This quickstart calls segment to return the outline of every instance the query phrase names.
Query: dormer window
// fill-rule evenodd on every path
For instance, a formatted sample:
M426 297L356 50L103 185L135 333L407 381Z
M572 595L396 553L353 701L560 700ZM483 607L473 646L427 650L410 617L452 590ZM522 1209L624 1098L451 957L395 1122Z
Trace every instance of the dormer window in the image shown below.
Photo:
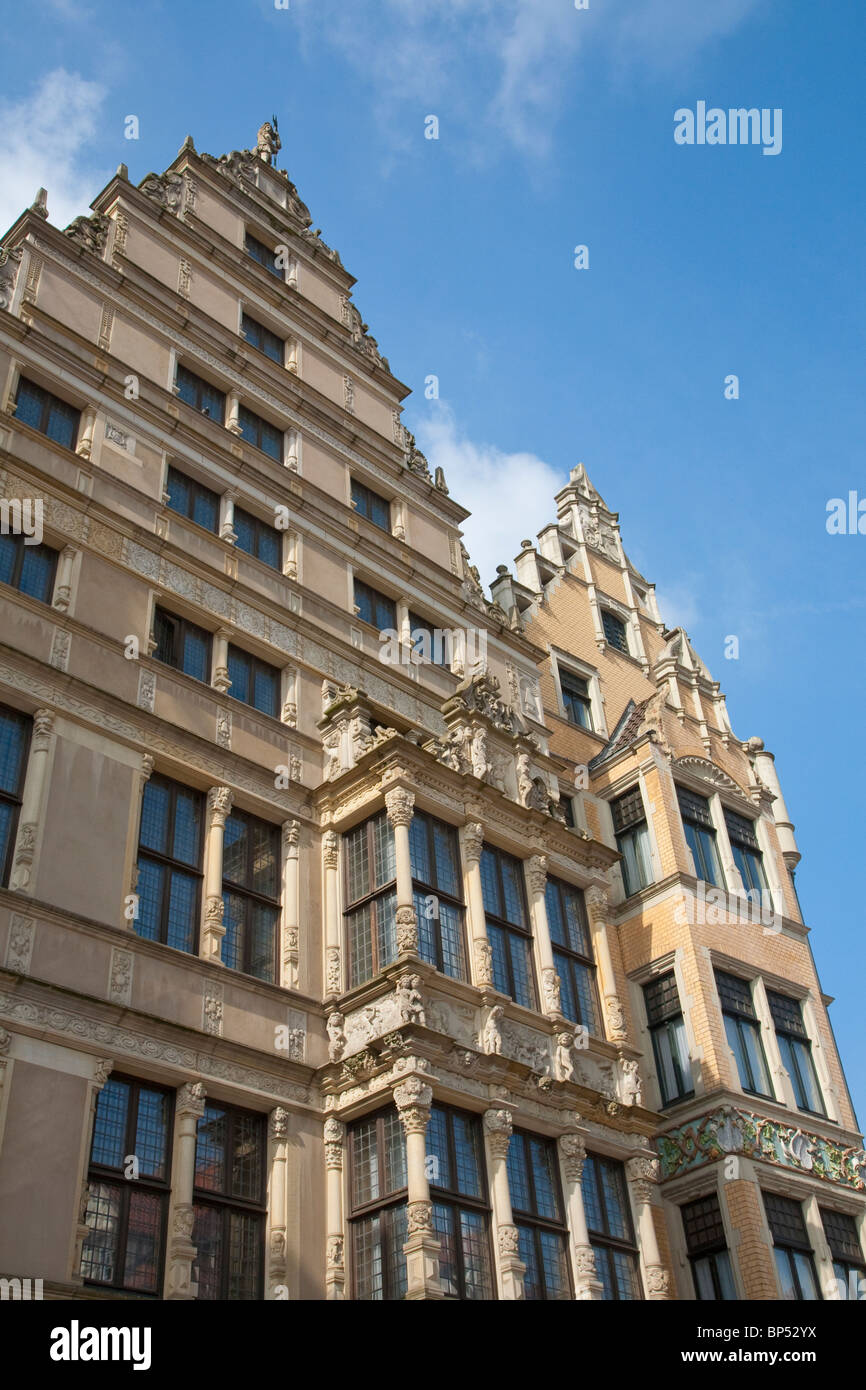
M261 265L277 278L283 281L284 277L283 269L277 264L277 253L247 231L245 239L245 248L247 255Z
M625 622L618 616L609 610L603 608L601 615L605 640L613 648L625 654L629 654L629 649Z

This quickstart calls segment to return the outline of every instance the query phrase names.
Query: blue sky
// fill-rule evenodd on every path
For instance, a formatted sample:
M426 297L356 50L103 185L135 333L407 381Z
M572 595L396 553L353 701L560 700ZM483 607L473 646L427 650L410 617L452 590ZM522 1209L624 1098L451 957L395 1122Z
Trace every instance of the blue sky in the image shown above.
M52 218L63 225L87 204L122 160L135 180L171 161L187 132L211 154L252 144L261 121L279 114L285 166L326 237L359 281L354 297L397 375L415 390L404 417L459 499L475 510L466 537L485 580L553 515L552 494L579 460L620 518L629 555L658 589L666 622L683 625L725 691L737 736L761 735L775 755L803 856L797 883L859 1116L866 1121L862 996L866 957L859 877L863 862L863 645L865 536L826 534L827 499L866 489L863 461L863 126L861 69L866 13L857 0L713 0L593 0L580 12L567 0L299 0L175 5L44 0L36 33L32 12L19 7L6 15L0 67L0 221L5 227L45 184ZM677 146L673 111L697 104L783 108L783 149L775 158L752 146ZM573 269L574 245L589 246L589 270ZM140 140L124 140L124 117L139 116ZM739 376L740 399L723 398L727 374ZM424 399L425 377L439 377L440 400ZM439 140L424 139L425 116L439 117ZM724 659L727 635L739 636L739 660Z

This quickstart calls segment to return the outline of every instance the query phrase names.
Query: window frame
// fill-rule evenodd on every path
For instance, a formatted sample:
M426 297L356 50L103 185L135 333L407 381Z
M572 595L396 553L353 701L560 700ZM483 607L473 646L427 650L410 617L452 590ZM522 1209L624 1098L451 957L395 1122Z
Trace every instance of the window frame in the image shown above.
M724 888L725 886L718 846L717 832L711 815L709 798L694 792L689 788L676 783L677 802L686 842L691 853L697 878L713 887ZM691 811L688 806L688 799L697 804ZM709 841L710 853L706 850L705 840Z
M207 379L201 377L179 360L176 365L175 382L175 395L186 405L221 426L225 426L227 394ZM205 399L207 393L212 393L215 399L222 402L221 413L215 417L211 412L211 406ZM191 401L181 393L182 378L187 379L186 383L196 399Z
M396 601L361 579L357 575L353 575L353 605L355 610L359 610L358 597L359 588L365 590L371 599L374 617L376 613L376 604L385 603L391 611L391 621L378 628L376 623L364 617L359 611L355 612L356 620L361 622L380 633L385 630L398 631L397 614L397 606Z
M851 1213L818 1204L823 1233L829 1250L837 1284L841 1281L845 1288L844 1302L851 1300L851 1274L857 1275L857 1293L855 1297L860 1301L860 1285L866 1294L866 1260L854 1218ZM852 1224L851 1243L856 1249L856 1253L850 1248L840 1249L837 1243L837 1232L833 1232L828 1225L827 1216L844 1219Z
M62 447L74 452L77 444L81 426L82 410L57 395L31 378L21 373L16 384L15 411L12 418ZM74 422L71 439L68 444L62 439L57 439L47 431L52 411L58 405L68 414L70 421ZM39 424L32 424L18 415L18 409L23 389L32 392L40 401L41 409Z
M375 841L373 827L378 820L383 820L389 828L393 845L393 830L384 809L380 809L343 833L343 937L346 950L348 976L351 990L370 981L397 959L382 962L379 958L379 900L391 895L395 898L396 915L396 852L394 856L394 877L374 888L369 887L374 877L371 866L375 864ZM349 855L344 851L348 835L365 830L368 875L366 892L358 899L350 899L350 872ZM357 980L353 979L354 965L353 934L350 918L366 907L370 907L369 930L371 967L369 975Z
M22 731L22 737L17 785L17 790L14 794L0 787L0 804L9 805L12 809L10 817L8 839L4 855L0 863L0 886L7 887L11 875L23 797L23 793L28 768L33 729L32 718L10 706L2 705L0 709L0 722L8 718L19 725Z
M87 1175L88 1190L92 1183L116 1188L120 1193L120 1213L116 1251L116 1268L122 1272L125 1266L130 1232L129 1225L130 1200L133 1192L142 1191L161 1198L161 1216L158 1231L158 1253L156 1265L156 1286L153 1292L129 1287L122 1281L111 1283L83 1276L84 1286L95 1289L113 1290L147 1299L161 1299L163 1295L167 1246L169 1208L172 1189L172 1169L175 1108L175 1091L167 1086L122 1073L112 1073L107 1081L130 1086L130 1092L123 1143L124 1165L119 1169L95 1162L93 1156L99 1099L106 1091L103 1087L97 1095L88 1156ZM136 1153L139 1103L141 1089L159 1092L167 1098L165 1142L165 1175L161 1180L148 1174L132 1179L125 1177L125 1158Z
M714 967L714 976L727 1043L735 1058L739 1083L745 1094L772 1101L777 1100L772 1088L772 1079L763 1043L762 1024L754 1004L754 980L732 974L729 970ZM766 1080L770 1090L766 1092L747 1086L743 1079L741 1056L745 1063L749 1077L754 1080L752 1064L748 1049L742 1042L742 1029L747 1025L751 1031L760 1059L763 1063ZM727 977L747 986L751 1005L751 1016L725 1006L719 984L719 976ZM729 1020L735 1025L739 1048L732 1047L727 1021Z
M506 857L516 866L515 877L521 899L525 926L513 923L490 910L485 901L484 906L485 924L490 923L505 936L507 944L506 961L509 988L503 991L517 1005L535 1012L539 1011L539 990L536 976L534 942L526 890L524 861L486 840L482 844L482 861L485 852L489 852L495 859L499 898L504 907L507 902L502 864ZM522 938L527 947L528 976L530 1003L523 1003L514 992L515 979L511 943L513 937ZM495 972L496 951L492 952Z
M241 402L238 406L238 424L240 428L239 438L276 462L282 463L284 453L285 431ZM275 439L276 453L263 446L267 431L273 432Z
M463 895L462 863L457 828L425 811L416 809L413 814L410 837L416 824L426 824L427 861L433 871L433 877L438 878L435 849L435 827L439 825L444 828L451 840L452 855L456 868L459 897L437 885L427 883L412 872L413 893L425 897L433 896L438 900L443 900L457 912L459 919L460 950L462 969L462 974L452 975L444 969L444 952L442 943L441 914L434 917L434 932L436 951L436 961L430 962L438 972L449 978L469 982L468 947L466 924L466 907ZM410 863L411 859L411 842L410 838Z
M245 342L256 351L278 365L285 366L285 360L286 340L251 315L242 306L241 313L240 333ZM255 341L248 332L248 327L257 331L261 336L261 342ZM276 355L261 344L268 342L269 338L276 349Z
M737 1301L737 1294L730 1251L728 1246L718 1194L713 1192L683 1204L679 1208L685 1240L687 1256L691 1271L696 1301ZM711 1202L715 1204L721 1233L713 1239L698 1244L691 1239L686 1213L700 1205ZM713 1300L704 1298L697 1275L697 1266L705 1261L708 1265L710 1278L715 1296ZM720 1256L725 1256L728 1277L733 1293L733 1298L725 1298L717 1261Z
M580 992L575 982L576 967L582 967L590 976L589 986L592 998L594 1018L590 1020L580 1017L569 1021L586 1027L591 1036L604 1037L603 1031L597 963L594 957L589 919L585 904L585 897L582 889L554 875L548 875L545 887L545 899L548 891L555 891L559 898L562 921L567 924L566 894L575 894L580 905L579 914L589 954L584 954L568 944L564 945L556 941L551 930L550 939L554 963L561 977L562 973L559 967L558 958L563 958L568 968L572 994L578 1004L578 1012L580 1012ZM569 1016L563 1007L564 1017ZM550 923L550 914L548 910L548 923Z
M254 233L245 228L244 243L244 251L246 256L281 282L285 284L285 275L284 270L272 263L276 261L277 252L273 250ZM263 257L258 256L251 248L251 243L265 253Z
M789 1076L798 1110L820 1118L827 1118L826 1104L814 1060L812 1040L807 1032L803 1015L802 1000L784 994L777 990L766 988L767 1001L783 1065ZM801 1032L797 1033L779 1022L773 1004L774 998L796 1006L800 1019ZM816 1110L805 1103L806 1091L801 1073L800 1051L805 1051L814 1090L822 1108ZM787 1043L787 1049L782 1048L782 1039Z
M783 1288L779 1267L780 1263L779 1256L784 1255L790 1280L796 1292L795 1299L789 1301L823 1301L823 1296L816 1269L814 1255L803 1213L803 1203L794 1198L784 1197L778 1193L764 1190L762 1194L765 1214L773 1245L774 1261L780 1284ZM797 1208L803 1233L799 1240L790 1236L777 1238L773 1225L772 1208L768 1204L768 1198L773 1202L785 1202ZM803 1287L796 1258L798 1254L804 1256L808 1263L817 1297L813 1299L804 1298Z
M181 510L178 506L173 506L170 499L165 505L175 514L200 526L210 534L218 534L220 527L220 494L181 470L170 463L166 480L166 491L171 498L172 475L179 479L189 490L189 501L193 510ZM213 526L207 526L195 517L194 511L196 500L213 501L215 514Z
M391 500L378 493L360 479L353 475L350 478L350 496L352 508L356 515L362 516L372 525L385 534L392 535L392 505ZM371 513L374 509L374 503L380 503L385 509L386 519L385 523L378 522ZM366 509L362 507L361 503L365 504Z
M642 994L648 1030L650 1035L660 1096L663 1110L691 1098L695 1095L694 1077L683 1010L675 971L671 968L662 972L642 984ZM676 1095L666 1096L665 1072L656 1035L662 1032L668 1037L671 1061L677 1083L685 1079L681 1074L681 1060L670 1037L671 1029L677 1022L681 1025L689 1066L690 1088L678 1089ZM653 1021L651 1011L655 1008L647 992L664 983L669 977L673 979L677 1000L677 1011L668 1008L666 1015Z
M244 904L242 948L242 964L232 965L223 960L224 968L272 984L278 983L280 927L282 904L282 887L280 879L280 831L278 825L234 806L226 819L226 827L231 820L246 823L246 845L245 882L228 879L226 872L226 856L224 848L221 870L221 890L224 904L227 895L242 899ZM274 911L272 934L272 973L270 978L255 974L250 968L253 936L250 927L250 910L255 905ZM251 886L254 869L254 839L251 831L258 825L267 827L272 841L274 857L276 896L272 899ZM227 933L222 937L221 950L228 937Z
M227 643L227 668L231 680L231 669L230 662L232 658L239 658L248 663L249 688L251 695L255 694L255 674L263 674L274 678L274 688L275 692L273 709L263 709L255 703L254 698L246 700L234 694L231 685L227 693L229 697L267 717L279 719L280 703L281 668L276 667L234 643Z
M509 1187L514 1225L531 1229L535 1249L536 1266L544 1288L545 1298L531 1301L569 1301L574 1299L574 1284L569 1245L569 1230L556 1141L548 1136L522 1128L514 1127L509 1146L509 1158L512 1146L522 1146L522 1166L535 1210L528 1211L516 1205L514 1193L510 1183ZM531 1145L533 1141L544 1145L548 1152L555 1193L561 1215L559 1220L539 1214ZM564 1263L568 1290L559 1298L551 1299L547 1297L547 1280L544 1262L544 1253L540 1238L543 1231L560 1239L564 1255Z
M628 638L628 621L608 605L600 604L600 616L605 644L621 654L631 655ZM608 629L608 620L617 625L621 632L623 645L621 646L618 641L611 640Z
M565 718L574 727L583 729L590 732L596 732L593 721L592 701L589 678L581 675L558 663L559 688ZM576 703L586 714L586 722L571 716ZM585 688L582 692L575 689L576 684Z
M458 1213L463 1207L484 1217L488 1263L487 1269L491 1293L490 1302L497 1298L495 1262L492 1238L492 1211L486 1167L486 1155L482 1119L477 1113L434 1100L432 1109L442 1113L446 1120L446 1139L449 1170L453 1176L457 1171L457 1151L453 1123L455 1116L470 1123L474 1130L474 1145L478 1160L478 1173L481 1195L477 1197L438 1184L431 1178L429 1183L431 1204L449 1207ZM477 1301L466 1299L466 1276L463 1258L457 1260L458 1285L460 1290L459 1295L444 1294L447 1301Z
M279 573L282 567L281 563L282 539L284 533L245 508L235 505L233 514L234 518L234 529L237 536L237 523L239 516L246 522L251 524L254 536L254 548L250 549L240 543L239 535L235 542L235 547L239 552L254 558L275 572ZM278 557L273 565L259 553L259 543L262 537L276 537Z
M219 1278L220 1291L217 1300L201 1299L201 1301L229 1301L227 1293L230 1269L230 1241L227 1234L233 1212L257 1218L259 1235L257 1268L255 1272L257 1291L254 1299L237 1301L260 1301L265 1295L266 1231L267 1220L268 1156L267 1119L263 1113L243 1108L207 1097L204 1113L196 1122L196 1151L194 1161L192 1203L194 1213L196 1206L219 1210L222 1219L221 1248L223 1255ZM255 1120L258 1131L257 1140L260 1147L261 1180L258 1197L254 1199L235 1196L230 1192L200 1188L196 1183L199 1131L206 1121L209 1107L222 1110L227 1117L228 1123L225 1151L226 1156L225 1173L230 1174L233 1165L235 1128L239 1118Z
M153 658L162 665L202 684L209 684L212 667L213 647L213 634L208 630L156 603L154 610L154 645ZM182 663L186 637L189 632L206 638L206 660L207 674L200 678L185 670ZM157 621L167 621L173 625L172 646L172 655L176 659L180 647L181 660L166 661L158 655Z
M370 1301L359 1297L359 1288L355 1230L363 1222L376 1217L387 1226L387 1236L380 1236L382 1253L382 1301L401 1301L402 1295L395 1294L395 1272L391 1264L391 1213L399 1207L408 1207L408 1169L405 1136L396 1106L391 1104L360 1117L348 1126L348 1231L351 1254L351 1295L353 1300ZM368 1125L375 1122L377 1174L380 1196L357 1204L355 1198L355 1179L358 1166L356 1158L357 1134L362 1125ZM403 1164L407 1174L407 1184L393 1190L386 1190L386 1157L385 1124L386 1116L397 1117L403 1151Z
M608 801L616 846L621 856L620 867L625 897L630 898L650 886L655 882L648 816L642 790L638 782ZM628 866L628 857L623 848L622 842L629 841L635 864L642 868L641 856L637 853L635 837L642 834L647 868L649 876L646 881L632 886ZM617 829L617 808L629 797L636 793L639 798L642 814L641 818L632 820L621 829Z
M198 790L160 773L153 773L144 788L142 804L149 784L166 786L170 797L166 840L173 840L176 821L177 794L181 792L196 798L198 805L198 839L196 861L198 867L141 844L142 822L139 823L136 866L142 857L149 858L161 865L165 870L159 914L159 933L155 938L140 936L144 940L152 940L171 949L184 949L172 946L168 942L169 910L173 873L176 871L196 880L196 884L192 939L188 954L197 955L200 947L200 923L204 878L203 866L206 802L204 795ZM135 918L134 927L139 919Z
M608 1275L610 1287L615 1291L615 1298L606 1301L639 1301L621 1299L616 1271L612 1256L614 1251L627 1255L632 1259L635 1278L641 1301L646 1297L641 1275L640 1256L629 1193L629 1186L624 1162L593 1151L587 1151L584 1166L584 1173L588 1163L616 1169L621 1180L625 1223L630 1233L630 1240L610 1234L610 1222L605 1191L596 1169L596 1187L602 1219L605 1229L600 1231L590 1226L590 1214L587 1210L587 1229L590 1245L596 1256L604 1254L608 1261Z
M10 579L0 581L6 587L47 606L51 606L56 581L59 552L53 547L43 542L38 545L27 545L24 534L9 532L0 536L0 543L12 543L15 551ZM25 560L28 554L44 554L50 557L50 566L48 574L47 592L44 598L23 588L21 583Z

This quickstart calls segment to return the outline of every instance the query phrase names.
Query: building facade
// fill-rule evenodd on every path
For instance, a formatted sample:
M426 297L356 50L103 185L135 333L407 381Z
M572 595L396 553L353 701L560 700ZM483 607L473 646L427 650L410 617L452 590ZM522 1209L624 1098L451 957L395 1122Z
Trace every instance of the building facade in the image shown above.
M91 1299L611 1299L841 1297L860 1278L866 1164L792 883L797 851L770 753L733 737L722 697L682 632L663 628L650 587L626 560L616 523L580 467L557 499L557 521L498 574L488 601L460 538L465 516L400 419L406 392L361 319L347 272L276 161L280 136L266 123L254 148L212 158L187 139L168 171L131 184L125 166L70 228L51 226L44 190L3 238L0 256L0 1232L0 1278L42 1280L45 1297Z

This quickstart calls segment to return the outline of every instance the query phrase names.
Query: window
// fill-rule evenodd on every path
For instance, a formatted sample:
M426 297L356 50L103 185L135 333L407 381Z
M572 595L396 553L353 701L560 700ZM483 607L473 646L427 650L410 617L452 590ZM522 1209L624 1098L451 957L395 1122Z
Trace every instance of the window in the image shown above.
M134 925L139 936L189 952L197 950L201 879L203 800L201 794L158 775L154 775L145 783L142 804L138 865L138 915Z
M350 1230L353 1277L353 1298L365 1301L399 1300L405 1296L407 1285L406 1263L403 1247L408 1237L406 1154L401 1122L395 1108L389 1109L353 1125L349 1131L351 1178L351 1207Z
M173 467L169 467L167 485L169 508L202 526L215 534L218 530L220 503L219 495L210 489L188 477Z
M87 1283L140 1294L161 1295L169 1188L170 1137L172 1126L172 1100L170 1092L151 1084L112 1075L97 1095L88 1178L88 1196L85 1217L87 1233L82 1246L81 1275Z
M351 500L357 513L363 516L384 531L390 533L390 505L389 501L373 491L365 485L353 478L351 482Z
M158 607L155 611L154 634L156 644L154 652L155 659L200 681L208 682L210 677L211 657L211 634L186 620L177 617Z
M355 577L354 584L354 603L360 619L381 630L385 629L396 630L396 607L394 601L375 590Z
M281 534L276 528L236 506L234 510L234 529L237 537L236 547L240 550L252 555L268 566L278 570L281 566Z
M767 905L772 906L772 899L769 891L761 853L755 831L755 822L725 809L725 819L734 859L747 892L755 891L766 896Z
M765 1192L763 1196L768 1223L773 1237L775 1261L783 1299L795 1301L819 1301L820 1297L811 1248L803 1217L801 1204L794 1200Z
M225 395L210 383L201 378L181 364L178 364L176 382L178 398L219 424L224 424L225 414Z
M516 1129L508 1148L507 1169L514 1220L519 1234L519 1256L526 1266L524 1281L526 1300L543 1301L571 1300L572 1292L568 1254L568 1239L554 1142Z
M5 886L8 881L17 829L27 762L30 732L30 721L16 712L5 708L0 708L0 884Z
M717 970L715 976L721 1004L728 1043L736 1058L740 1081L744 1091L771 1099L773 1095L760 1032L760 1026L755 1012L750 982Z
M81 412L28 379L20 377L16 397L15 419L35 429L68 449L74 449L78 436Z
M559 673L560 685L566 718L573 724L589 730L593 730L591 702L588 681L570 672L560 668Z
M819 1115L826 1114L813 1061L811 1044L803 1022L802 1007L799 1001L778 993L767 990L767 998L777 1037L783 1064L788 1072L798 1108Z
M854 1217L849 1214L829 1209L819 1208L825 1235L831 1254L840 1298L847 1300L862 1300L866 1292L866 1267Z
M204 1300L258 1300L263 1294L266 1165L265 1117L208 1101L197 1126L195 1164L193 1244L197 1251L192 1278L198 1282L198 1298Z
M597 1272L603 1286L603 1297L608 1300L638 1300L642 1298L637 1251L628 1199L624 1169L621 1163L593 1154L587 1154L582 1177L582 1192L591 1246L595 1253Z
M560 797L560 806L563 812L565 823L570 829L576 829L576 823L573 798L563 793Z
M684 1022L674 973L670 971L644 986L644 1000L663 1105L668 1105L694 1094L694 1088Z
M245 407L240 406L238 416L242 438L278 462L282 462L283 452L283 431Z
M452 638L450 629L439 629L428 620L410 611L408 615L413 652L416 661L439 665L450 670L452 658Z
M243 312L241 323L242 334L250 345L280 365L284 365L285 351L285 342L278 335Z
M681 1208L681 1213L697 1299L701 1301L729 1301L737 1299L718 1197L714 1194L685 1205Z
M561 983L561 1005L563 1014L573 1022L584 1025L592 1035L601 1035L600 1018L595 966L583 894L580 890L555 878L549 877L546 884L545 897L554 961Z
M278 279L284 280L283 270L277 264L277 256L275 252L247 231L245 238L245 248L247 255L264 267Z
M396 866L393 831L384 811L342 836L345 863L346 937L349 952L350 988L370 979L397 956L396 931Z
M440 1275L444 1297L466 1300L492 1300L495 1296L489 1234L489 1206L487 1201L481 1128L477 1117L439 1105L433 1104L426 1139L434 1231L440 1241Z
M601 613L604 636L608 644L622 653L629 654L626 626L623 620L609 610L603 609Z
M277 717L279 712L280 678L279 670L233 645L229 645L227 658L229 678L231 683L229 692L230 696L253 707L264 714Z
M0 582L7 584L24 594L45 603L49 603L53 594L57 557L57 552L45 545L28 544L23 533L15 534L0 534Z
M279 849L280 837L279 827L234 809L225 824L223 863L223 889L225 934L222 940L221 957L225 966L270 982L275 980L276 932L280 909Z
M652 880L652 872L648 828L640 789L636 787L611 803L611 812L617 845L622 857L621 868L626 896L630 896L649 884Z
M462 896L462 881L457 833L453 827L425 813L416 811L410 824L410 849L415 908L418 921L420 954L422 958L443 973L457 979L467 979L464 939L464 914Z
M481 876L488 937L491 948L495 989L511 996L519 1004L531 1009L537 1008L537 998L532 961L531 944L525 897L523 867L521 861L503 851L484 845L481 858Z
M710 814L709 800L679 786L676 790L686 839L693 856L697 878L718 887L721 881L716 844L716 834Z

